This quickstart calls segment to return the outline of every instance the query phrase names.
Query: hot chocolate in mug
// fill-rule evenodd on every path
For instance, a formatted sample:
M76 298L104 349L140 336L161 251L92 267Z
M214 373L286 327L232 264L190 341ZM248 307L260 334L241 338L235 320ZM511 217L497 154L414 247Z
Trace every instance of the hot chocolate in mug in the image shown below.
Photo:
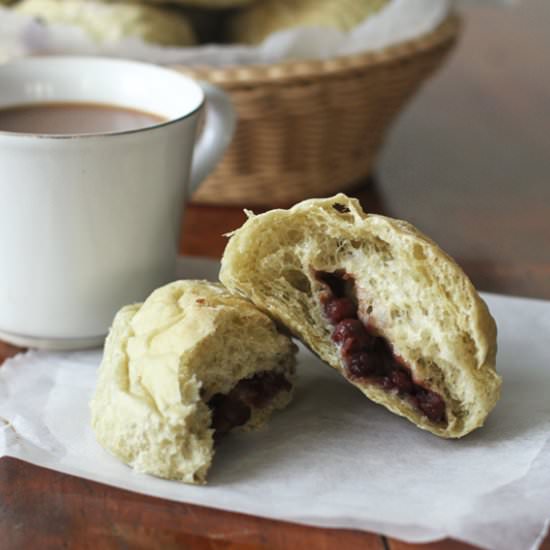
M230 101L222 91L206 83L199 83L175 71L148 64L112 59L64 57L46 57L20 60L0 66L0 249L2 261L0 272L0 339L16 344L53 349L73 349L100 345L116 312L122 305L143 300L152 290L174 278L182 216L186 200L218 162L231 139L235 123ZM208 104L203 132L196 143L197 125L206 100Z

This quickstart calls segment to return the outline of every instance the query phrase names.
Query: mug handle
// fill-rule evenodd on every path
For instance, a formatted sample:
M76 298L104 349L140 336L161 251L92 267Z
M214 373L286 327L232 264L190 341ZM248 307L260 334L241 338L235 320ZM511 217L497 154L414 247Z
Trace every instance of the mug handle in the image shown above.
M195 147L193 158L190 181L190 192L193 193L212 171L221 159L233 137L236 125L236 115L229 97L223 90L205 81L197 81L204 93L207 102L205 124L201 135Z

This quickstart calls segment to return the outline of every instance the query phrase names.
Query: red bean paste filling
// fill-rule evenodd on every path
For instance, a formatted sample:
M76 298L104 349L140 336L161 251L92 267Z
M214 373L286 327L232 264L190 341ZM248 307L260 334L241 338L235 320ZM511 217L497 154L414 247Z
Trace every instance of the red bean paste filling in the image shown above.
M228 394L217 393L209 400L208 405L212 411L212 427L215 431L216 438L227 433L235 427L243 425L251 418L251 407L260 408L266 407L280 391L291 391L291 384L282 373L270 371L262 371L249 378L239 381Z
M426 388L413 380L410 369L404 364L403 360L395 355L390 344L385 338L378 335L372 326L366 325L358 318L354 278L342 270L333 273L317 272L316 277L326 287L321 293L321 301L327 318L333 326L332 340L339 345L345 368L345 373L348 379L362 383L371 383L389 391L396 391L399 396L405 399L413 406L419 410L431 421L437 423L446 423L445 403L440 395Z

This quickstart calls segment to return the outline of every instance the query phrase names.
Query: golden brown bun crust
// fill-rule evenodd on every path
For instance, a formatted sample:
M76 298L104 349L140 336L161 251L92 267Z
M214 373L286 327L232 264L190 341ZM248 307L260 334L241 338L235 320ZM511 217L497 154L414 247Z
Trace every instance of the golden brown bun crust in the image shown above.
M279 333L273 321L246 300L232 295L220 285L202 281L178 281L156 290L144 303L124 307L116 316L106 344L95 394L91 404L93 430L99 443L107 450L138 471L191 483L204 483L214 453L212 421L212 412L208 403L213 396L219 394L227 395L239 381L267 371L282 374L291 385L294 374L296 348L289 338ZM249 403L251 416L242 429L260 428L274 411L287 405L293 391L286 389L259 408Z
M226 287L247 297L293 332L327 363L344 373L344 367L339 350L331 339L332 327L326 318L319 297L322 287L315 273L319 271L332 272L343 269L354 278L361 320L373 323L411 370L413 378L445 398L448 422L444 425L433 422L402 398L375 385L352 382L372 400L407 418L422 428L444 437L460 437L481 426L498 399L501 381L495 371L496 349L496 325L485 304L459 266L432 241L406 222L364 213L358 201L339 194L332 198L307 200L288 210L274 210L258 216L251 216L243 226L233 233L224 254L220 278Z

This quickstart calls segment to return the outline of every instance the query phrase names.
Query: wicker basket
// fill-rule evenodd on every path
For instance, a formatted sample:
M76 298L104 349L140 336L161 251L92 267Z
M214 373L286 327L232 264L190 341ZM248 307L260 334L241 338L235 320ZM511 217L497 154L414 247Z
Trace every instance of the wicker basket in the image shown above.
M344 57L323 61L289 62L271 65L219 68L203 67L179 69L195 78L208 80L229 92L239 117L235 138L223 160L216 170L201 186L194 197L194 202L222 204L285 206L309 197L329 195L351 187L369 174L392 120L425 79L439 67L454 44L460 29L460 19L453 14L433 32L417 39L388 48L384 51Z

